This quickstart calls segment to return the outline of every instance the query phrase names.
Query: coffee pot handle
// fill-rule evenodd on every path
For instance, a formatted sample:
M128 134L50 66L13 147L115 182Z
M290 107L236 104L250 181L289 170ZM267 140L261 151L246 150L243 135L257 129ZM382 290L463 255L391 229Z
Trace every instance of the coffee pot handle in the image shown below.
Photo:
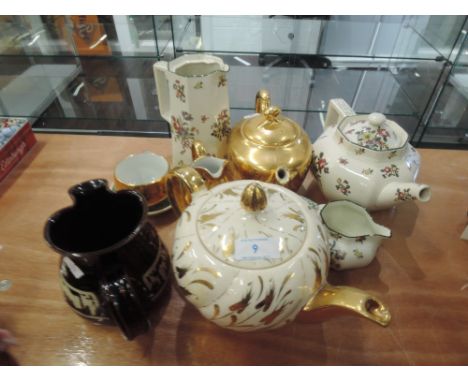
M164 119L170 123L170 101L168 80L166 75L168 71L168 62L162 61L158 61L153 66L153 70L156 84L159 107L161 115Z
M130 277L122 273L106 277L100 281L100 291L104 306L108 314L112 319L120 328L127 340L131 340L137 336L148 331L151 326L148 315L144 308L145 304L143 294L137 282L132 280Z
M354 111L347 102L343 99L331 99L329 102L325 122L324 129L328 128L326 127L336 126L346 117L355 115Z

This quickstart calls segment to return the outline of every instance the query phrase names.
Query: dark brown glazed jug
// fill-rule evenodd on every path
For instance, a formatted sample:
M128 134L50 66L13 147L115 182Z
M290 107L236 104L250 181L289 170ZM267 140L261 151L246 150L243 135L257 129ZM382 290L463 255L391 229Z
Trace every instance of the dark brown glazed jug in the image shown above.
M169 279L169 259L167 251L151 224L147 220L147 206L143 196L134 191L122 191L114 192L109 189L106 180L95 179L70 187L69 194L75 202L72 206L62 209L51 216L46 223L44 231L45 238L52 248L62 255L60 266L60 282L66 301L77 314L98 322L110 322L118 325L126 338L130 340L150 329L149 314L165 288Z

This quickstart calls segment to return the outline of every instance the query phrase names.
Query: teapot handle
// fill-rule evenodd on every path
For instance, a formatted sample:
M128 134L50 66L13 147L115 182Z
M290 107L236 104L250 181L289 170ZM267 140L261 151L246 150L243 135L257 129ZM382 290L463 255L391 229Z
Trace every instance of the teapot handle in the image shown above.
M378 298L359 289L345 286L334 286L327 283L317 294L308 301L303 310L308 311L333 306L348 309L381 325L386 326L390 323L391 315L386 305L381 302Z
M166 121L170 123L170 101L168 80L166 75L168 71L168 62L162 61L158 61L153 66L153 70L156 84L159 107L161 115Z
M354 111L347 102L343 99L331 99L329 102L325 122L324 129L328 128L326 127L336 126L346 117L356 115Z

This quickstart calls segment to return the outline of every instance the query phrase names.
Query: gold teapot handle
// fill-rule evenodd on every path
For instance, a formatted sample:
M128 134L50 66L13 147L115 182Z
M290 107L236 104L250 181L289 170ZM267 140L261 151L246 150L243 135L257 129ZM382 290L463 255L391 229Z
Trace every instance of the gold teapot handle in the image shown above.
M303 310L308 311L333 306L347 309L357 313L385 327L390 323L391 315L386 305L382 303L379 299L359 289L343 286L335 286L327 284L312 298L308 301Z
M257 92L255 102L255 108L257 113L263 113L270 107L271 103L271 99L268 91L264 89L262 89Z
M203 178L193 167L187 166L182 166L173 169L168 174L166 178L166 187L169 200L172 205L174 211L179 215L192 203L192 194L202 190L207 189Z

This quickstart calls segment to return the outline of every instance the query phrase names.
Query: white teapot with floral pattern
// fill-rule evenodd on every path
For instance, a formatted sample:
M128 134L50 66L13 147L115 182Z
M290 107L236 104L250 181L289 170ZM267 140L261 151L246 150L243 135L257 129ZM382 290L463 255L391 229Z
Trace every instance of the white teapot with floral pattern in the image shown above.
M241 180L220 184L208 190L204 185L202 178L191 166L173 170L169 175L167 184L169 197L176 211L182 212L176 228L171 260L176 282L185 298L197 308L203 316L222 327L238 331L248 331L277 328L293 320L299 312L332 306L349 309L384 326L390 322L390 314L386 306L378 299L359 289L328 284L327 279L330 263L329 234L319 215L319 207L314 203L279 185L249 180Z
M312 171L324 195L330 200L350 200L370 210L375 210L388 208L398 203L413 200L425 202L430 201L431 191L428 185L415 183L420 167L420 155L408 142L408 135L405 130L393 121L387 119L382 113L372 113L368 115L356 115L349 105L342 99L331 99L329 105L324 131L314 144L314 153L312 161Z
M155 63L153 67L157 90L160 112L162 116L171 125L172 149L172 166L192 163L191 147L195 140L200 141L210 155L224 157L226 149L226 141L230 131L230 120L229 99L227 83L227 74L229 67L221 58L204 54L192 54L179 57L170 62L160 61Z

